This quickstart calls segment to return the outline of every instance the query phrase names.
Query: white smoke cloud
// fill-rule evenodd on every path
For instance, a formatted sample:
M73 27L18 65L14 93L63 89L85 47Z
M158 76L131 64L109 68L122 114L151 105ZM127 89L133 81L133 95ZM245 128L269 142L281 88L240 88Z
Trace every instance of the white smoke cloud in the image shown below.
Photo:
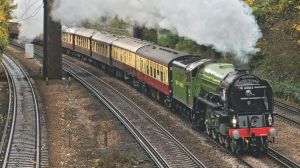
M55 9L52 14L53 18L67 24L79 24L87 20L92 22L104 16L113 16L118 15L121 19L149 27L153 27L158 26L165 29L176 30L179 35L195 40L198 44L203 45L212 46L218 51L225 53L230 53L236 55L242 61L246 62L248 54L254 54L259 50L255 47L258 39L262 36L259 28L250 8L241 0L154 0L54 0Z
M19 22L20 24L20 33L19 37L22 38L26 38L30 40L43 33L43 0L14 0L13 3L17 5L17 7L13 12L13 14L14 20Z

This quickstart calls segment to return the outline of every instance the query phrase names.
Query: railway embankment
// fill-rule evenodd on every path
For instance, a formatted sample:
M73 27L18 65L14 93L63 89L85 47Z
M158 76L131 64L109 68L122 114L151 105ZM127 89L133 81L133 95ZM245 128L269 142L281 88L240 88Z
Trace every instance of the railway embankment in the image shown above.
M74 80L70 83L66 81L56 81L46 82L42 80L41 71L41 65L39 61L35 59L25 59L23 51L12 48L8 48L8 52L24 65L30 74L30 76L34 81L44 105L48 139L49 163L51 167L136 167L154 167L154 163L120 122L115 118L111 112L81 85ZM102 125L103 122L108 123L109 130L107 134L107 143L105 143L105 130L107 127ZM66 80L69 76L64 76Z

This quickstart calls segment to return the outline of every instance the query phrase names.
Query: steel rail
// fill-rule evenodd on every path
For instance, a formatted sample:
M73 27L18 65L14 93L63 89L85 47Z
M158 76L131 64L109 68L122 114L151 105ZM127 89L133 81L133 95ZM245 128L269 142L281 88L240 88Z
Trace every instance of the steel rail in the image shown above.
M9 138L7 143L7 147L5 153L2 165L2 168L6 167L8 160L9 155L11 146L12 144L12 142L14 131L16 120L16 116L15 118L17 111L17 98L16 87L14 82L12 78L13 99L13 107L12 120L10 133L8 138ZM8 74L11 78L11 74L8 70Z
M156 152L154 147L145 139L133 125L115 106L102 95L99 93L98 93L97 89L92 86L87 82L80 78L79 76L72 72L73 71L67 68L64 68L64 71L68 72L70 74L76 79L84 86L90 90L97 98L107 106L110 110L122 123L131 133L137 140L153 160L156 164L157 166L162 168L165 167L169 167L169 166L163 158Z
M281 114L275 113L275 117L276 115L277 117L282 119L286 121L291 123L292 124L296 125L296 126L300 127L300 122L293 119L287 117Z
M300 108L294 107L282 102L275 100L274 101L275 106L277 106L277 107L287 111L288 112L295 114L300 115Z
M300 167L300 165L294 162L285 156L274 150L275 149L268 148L268 150L267 155L281 164L286 167L292 168L299 167ZM279 102L278 104L278 101L274 101L274 104L280 108L287 110L292 113L300 114L299 109L300 111L300 109L292 107L292 106L285 105L286 104ZM96 95L97 95L97 90L96 92L95 88L88 86L90 84L86 83L79 78L74 76L76 78L80 81ZM291 119L288 118L282 115L277 114L277 116L288 121L298 125L300 125L300 123ZM237 155L237 158L245 164L250 167L254 167L239 157ZM41 56L39 52L35 55ZM96 96L100 99L101 97L101 95ZM71 71L66 70L67 72L72 73ZM91 75L95 77L94 75L89 73ZM127 99L127 100L131 101L128 99ZM158 161L157 159L156 162ZM20 48L22 48L21 46ZM73 75L75 75L74 73ZM138 106L137 108L139 108ZM214 140L213 142L215 142ZM152 157L154 157L153 155Z
M9 60L19 69L22 74L21 74L26 81L27 85L28 86L31 93L32 99L32 103L34 104L35 126L35 150L34 167L39 168L40 166L40 132L39 109L35 92L31 81L27 74L19 64L12 58L6 55L4 55L4 59L3 61L4 65L8 66L7 61L9 61ZM14 139L14 134L16 127L16 119L18 111L17 106L18 98L16 86L17 79L14 79L12 73L8 71L13 80L12 79L15 92L14 93L14 109L13 120L9 138L7 148L4 159L2 167L7 167L9 163L11 149ZM23 163L19 163L17 164L21 164Z
M158 128L165 134L173 141L176 143L177 143L178 147L182 150L196 163L197 167L205 167L205 165L200 161L186 148L174 137L167 131L161 126L144 111L130 100L125 96L115 89L113 88L102 80L80 67L72 63L65 60L64 59L64 63L69 65L70 66L76 67L76 69L80 69L83 73L87 74L92 77L97 81L102 83L103 84L118 95L124 100L127 102L142 114L145 115L148 120L149 120ZM78 80L79 76L75 74L72 70L64 68L76 78L77 78ZM84 85L88 85L94 89L94 91L98 91L90 85L87 81L83 81L83 79L80 80ZM110 104L112 104L111 102Z
M9 102L8 106L7 115L5 126L3 132L2 139L1 137L0 152L1 154L4 153L5 140L6 140L8 132L7 133L10 121L10 117L12 112L12 107L14 102L13 101L15 88L14 90L12 80L10 77L6 68L1 61L1 64L5 72L8 83L9 91Z
M296 107L291 106L287 104L283 103L279 101L274 100L274 105L278 107L279 109L286 110L283 112L287 112L294 115L300 115L300 109ZM293 124L299 127L300 127L300 121L294 119L290 117L288 117L283 114L279 113L275 113L275 116Z
M143 137L138 137L140 133L138 132L132 133L135 129L137 132L136 128L129 128L131 124L127 122L127 125L126 123L126 119L125 119L123 114L121 113L119 114L115 114L126 127L130 129L129 130L137 139L145 149L149 154L156 164L160 167L171 167L165 163L167 162L161 160L162 158L157 152L153 146ZM196 167L205 167L205 165L198 160L194 155L181 144L181 149L185 151L186 151L186 153L199 165ZM101 98L101 94L98 94L98 97L97 95L97 91L87 83L83 83L86 81L78 79L79 81L95 94L100 100L104 101L105 100L105 96ZM35 47L35 55L41 57L42 57L42 53L40 49L37 47ZM112 103L106 102L105 104L107 105L112 105L112 106L110 106L110 109L116 111L117 113L117 109L113 106ZM142 110L132 102L127 98L126 99L126 100L131 102L128 102L132 105L133 105L140 110ZM72 71L68 71L67 69L64 70L67 71L71 74L72 74ZM173 137L175 141L176 140L178 144L179 143L177 139ZM20 48L24 49L23 47L17 46ZM73 74L75 78L76 75L77 74ZM152 118L149 115L147 118L149 117ZM124 98L126 97L123 94ZM105 84L108 86L110 85Z
M282 154L275 150L271 148L267 148L267 155L278 162L282 165L288 168L300 168L300 165L296 163Z

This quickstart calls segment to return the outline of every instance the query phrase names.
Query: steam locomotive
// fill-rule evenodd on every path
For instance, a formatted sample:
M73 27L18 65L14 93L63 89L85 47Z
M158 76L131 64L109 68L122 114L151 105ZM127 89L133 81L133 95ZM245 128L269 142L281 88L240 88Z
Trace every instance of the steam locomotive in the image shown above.
M113 74L117 77L130 83L136 88L170 108L178 112L190 120L196 128L203 129L208 134L235 153L245 151L264 152L270 140L276 136L276 130L273 126L274 122L272 90L268 82L250 74L247 70L237 69L231 64L225 63L219 63L211 59L205 59L182 52L159 46L149 42L129 37L121 37L111 34L94 30L82 28L64 28L62 32L63 51L67 54L79 57L85 61L92 62L101 68Z

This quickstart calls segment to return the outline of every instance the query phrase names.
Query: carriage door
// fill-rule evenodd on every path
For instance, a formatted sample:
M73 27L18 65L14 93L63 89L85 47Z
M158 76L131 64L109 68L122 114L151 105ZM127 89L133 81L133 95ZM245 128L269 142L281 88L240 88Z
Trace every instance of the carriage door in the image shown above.
M186 80L186 91L187 95L186 93L187 99L186 98L187 102L186 100L187 103L189 107L193 102L191 91L191 85L192 85L191 81L192 83L191 78L191 72L186 72L187 79Z

